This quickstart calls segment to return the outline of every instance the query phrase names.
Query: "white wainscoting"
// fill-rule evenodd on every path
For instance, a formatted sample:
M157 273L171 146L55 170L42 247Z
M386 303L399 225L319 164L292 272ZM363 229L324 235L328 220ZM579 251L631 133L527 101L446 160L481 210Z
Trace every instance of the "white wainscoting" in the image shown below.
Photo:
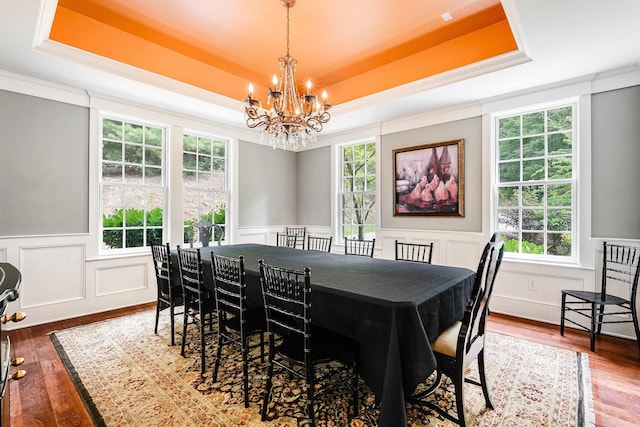
M5 325L7 330L31 326L134 305L155 301L156 295L155 277L150 253L127 257L87 259L87 246L94 243L89 235L44 236L33 236L14 238L4 238L0 240L0 259L17 267L22 275L22 279L19 299L9 304L6 311L10 314L19 310L26 313L27 318L19 323L9 323Z
M19 248L19 257L20 261L17 267L22 273L22 286L20 294L20 301L21 309L28 310L39 307L86 299L85 276L85 244L71 244L66 245L31 247L27 246Z
M149 284L148 267L148 263L140 263L131 265L108 267L102 267L94 269L95 277L95 288L97 297L147 289Z

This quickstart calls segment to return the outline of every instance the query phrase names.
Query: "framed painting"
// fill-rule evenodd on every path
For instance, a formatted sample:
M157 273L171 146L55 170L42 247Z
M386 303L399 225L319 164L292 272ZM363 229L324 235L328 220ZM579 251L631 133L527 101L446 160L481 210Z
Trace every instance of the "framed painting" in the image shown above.
M455 216L464 217L464 139L455 140L393 150L394 164L394 216L414 215L429 216Z

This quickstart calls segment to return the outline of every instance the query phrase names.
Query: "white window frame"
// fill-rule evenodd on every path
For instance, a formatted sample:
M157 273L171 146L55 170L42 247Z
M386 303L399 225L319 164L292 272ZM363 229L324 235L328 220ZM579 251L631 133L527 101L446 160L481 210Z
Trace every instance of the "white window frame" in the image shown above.
M103 244L104 223L103 219L105 196L105 187L111 184L103 182L103 146L104 142L103 133L103 125L105 120L114 120L141 126L157 128L162 130L161 157L161 185L155 185L127 183L123 180L119 185L123 186L124 190L137 188L145 191L150 190L157 190L161 191L163 216L162 229L162 241L166 241L168 196L167 187L167 152L169 133L169 126L161 123L139 119L128 115L99 111L99 153L98 157L99 163L98 171L99 199L98 254L110 255L147 252L150 245L146 240L147 230L155 227L147 227L146 223L139 227L134 228L143 230L143 245L136 247L126 247L126 233L123 237L123 248L105 248ZM123 199L120 206L123 210L127 208L127 202ZM120 161L124 167L126 163L124 158ZM143 159L141 165L144 165L144 148L143 151ZM123 224L125 234L127 226ZM126 140L123 134L122 143Z
M338 244L342 244L344 237L342 197L347 192L343 192L344 166L344 161L343 154L345 148L359 145L370 144L374 145L375 153L374 157L375 163L375 167L373 172L375 185L375 190L360 192L367 195L373 196L374 202L372 209L374 213L374 221L373 226L375 230L371 233L365 234L365 239L375 238L379 225L379 145L376 138L367 138L360 140L337 145L336 162L336 211L336 233ZM368 170L365 176L371 176Z
M224 176L222 188L210 188L186 187L183 180L182 190L183 194L183 205L180 215L182 219L180 223L184 224L185 220L184 216L185 190L193 191L202 194L209 193L224 193L223 197L225 206L225 220L224 224L216 224L222 226L224 232L225 240L228 240L230 196L229 187L229 171L230 157L229 152L231 145L231 138L217 135L210 133L189 129L183 129L180 147L181 159L181 173L183 179L185 171L183 157L185 153L184 148L184 137L188 135L200 138L209 139L213 141L219 141L224 143ZM199 215L203 214L200 202L198 208ZM196 235L198 244L201 244L200 237ZM214 237L212 234L211 241L214 241ZM192 171L198 173L204 171ZM182 242L187 245L190 242Z
M491 139L493 156L492 161L493 165L491 183L493 193L491 211L493 228L499 232L498 225L498 206L499 202L498 189L502 185L499 181L500 165L499 131L498 126L499 120L507 117L551 110L568 106L572 106L572 174L571 178L555 180L550 180L545 176L544 180L512 182L508 185L530 185L535 183L546 184L555 184L568 183L572 185L571 224L571 256L542 255L510 252L505 252L505 258L509 259L557 263L576 264L579 258L578 253L580 234L578 219L579 215L578 211L580 204L578 199L579 175L580 177L578 166L580 139L580 103L578 97L531 105L497 112L491 114ZM545 128L545 151L544 160L550 157L546 151L548 130ZM545 218L547 218L547 204L543 205ZM522 210L522 198L520 196L518 210ZM542 231L545 235L545 244L547 228L546 223ZM517 232L522 234L522 227L520 222Z

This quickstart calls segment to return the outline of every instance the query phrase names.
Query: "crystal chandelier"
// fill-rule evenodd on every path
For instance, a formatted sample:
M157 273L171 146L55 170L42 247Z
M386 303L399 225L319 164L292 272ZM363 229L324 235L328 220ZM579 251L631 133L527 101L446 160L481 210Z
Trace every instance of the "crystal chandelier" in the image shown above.
M266 138L275 149L276 145L297 150L300 145L305 146L309 143L316 141L316 133L320 132L331 117L327 110L332 106L326 103L327 93L323 90L321 102L316 95L311 93L311 81L307 81L305 95L299 95L295 80L295 74L297 61L289 53L289 11L295 4L295 0L281 0L281 4L287 8L287 24L286 28L287 50L286 55L279 58L280 68L280 79L274 74L271 86L268 91L268 99L266 109L261 105L260 101L253 98L253 84L249 83L249 92L245 109L247 117L246 122L249 128L261 128L261 142L265 143Z

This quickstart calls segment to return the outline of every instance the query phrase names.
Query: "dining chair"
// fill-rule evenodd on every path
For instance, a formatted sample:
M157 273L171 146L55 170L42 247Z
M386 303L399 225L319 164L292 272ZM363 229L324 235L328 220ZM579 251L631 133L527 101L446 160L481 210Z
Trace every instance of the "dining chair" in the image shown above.
M306 249L312 251L328 252L329 253L331 252L332 240L332 236L328 237L316 237L309 235L307 238L307 242Z
M300 236L293 234L289 234L277 232L276 237L277 246L284 247L295 248L297 247Z
M485 326L489 301L492 294L493 287L502 259L504 251L504 244L499 235L494 234L483 250L479 263L472 292L462 320L455 323L439 335L432 345L433 351L437 362L436 377L432 384L425 390L413 395L408 399L410 403L425 406L436 411L441 415L463 427L467 425L464 408L464 382L481 386L487 408L493 409L487 385L484 358L485 334ZM457 415L457 419L438 405L425 399L440 387L443 374L450 378L454 386ZM465 371L476 359L478 364L479 382L465 377Z
M433 247L433 242L428 244L406 243L395 240L395 259L398 260L426 263L431 264Z
M345 255L351 255L371 257L372 258L374 254L375 238L370 240L349 239L345 236L344 241Z
M302 226L286 226L285 229L285 234L292 235L292 234L298 236L298 237L296 244L296 248L298 244L299 245L301 246L301 249L305 249L306 231L306 227Z
M269 341L267 373L261 413L263 421L267 420L268 410L272 389L274 369L282 370L292 378L297 378L303 381L306 395L306 420L310 426L315 426L314 400L329 389L330 383L339 386L350 381L352 390L352 404L354 416L358 415L358 343L352 339L316 326L312 326L312 299L310 279L312 273L308 267L301 271L265 264L264 260L259 260L261 286L265 308ZM320 388L316 388L316 374L323 380L335 379L331 382L325 382ZM349 375L337 377L342 374Z
M181 350L181 355L185 357L185 348L188 325L195 324L199 330L201 357L201 374L205 373L206 359L205 353L206 347L206 337L213 334L213 319L216 309L214 296L204 287L204 272L199 248L181 249L179 245L177 248L179 268L183 291L184 299L184 309L183 332ZM208 322L209 330L207 332L205 327Z
M176 311L175 308L183 305L183 298L182 287L180 283L174 283L174 271L169 242L165 245L152 244L151 246L157 287L157 294L155 324L154 334L158 334L159 312L169 307L170 317L171 336L170 340L171 346L175 345L175 316L183 315L183 311Z
M234 345L240 348L242 360L243 386L244 402L245 407L249 408L248 373L248 363L258 357L249 358L249 353L252 348L256 348L258 344L253 345L248 341L251 336L258 335L260 339L259 343L260 351L260 361L264 364L264 333L267 329L264 309L260 307L252 310L247 310L244 256L235 258L218 255L211 252L211 264L214 283L215 296L218 324L218 336L216 357L213 374L213 383L217 381L223 345Z
M640 269L640 247L616 245L603 242L603 253L601 287L600 292L595 292L580 290L562 290L561 319L560 333L564 335L566 321L590 333L590 350L595 352L595 341L596 335L601 335L602 324L623 323L633 323L637 344L640 351L640 328L638 323L637 302L637 297ZM589 320L589 326L566 317L567 312L573 312ZM609 293L608 289L627 289L626 296L620 296ZM611 309L605 312L605 307Z

